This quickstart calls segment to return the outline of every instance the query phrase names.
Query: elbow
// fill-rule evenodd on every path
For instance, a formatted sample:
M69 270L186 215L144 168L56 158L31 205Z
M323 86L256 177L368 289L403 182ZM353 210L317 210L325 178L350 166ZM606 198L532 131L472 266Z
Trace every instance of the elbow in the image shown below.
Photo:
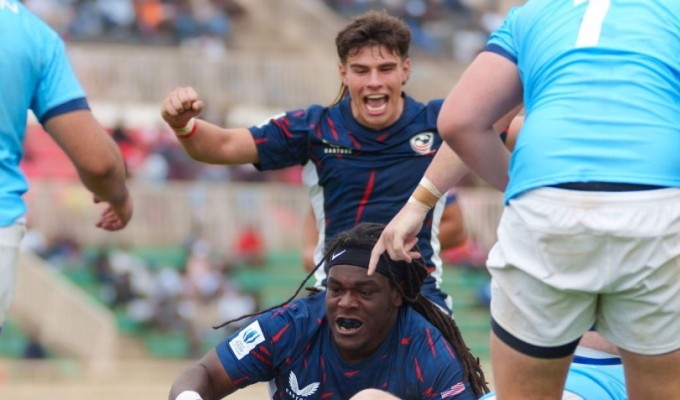
M121 157L108 156L110 157L107 157L89 160L91 162L83 163L77 166L80 175L87 178L89 180L105 180L117 175L121 174L121 171L125 171L125 166Z
M470 123L460 116L445 114L440 114L437 123L438 130L442 138L451 145L451 143L455 143L456 139L470 130Z
M453 148L464 139L474 135L483 134L489 132L493 132L493 124L479 118L477 118L473 115L463 115L463 113L450 113L455 115L448 115L440 114L437 125L441 137Z

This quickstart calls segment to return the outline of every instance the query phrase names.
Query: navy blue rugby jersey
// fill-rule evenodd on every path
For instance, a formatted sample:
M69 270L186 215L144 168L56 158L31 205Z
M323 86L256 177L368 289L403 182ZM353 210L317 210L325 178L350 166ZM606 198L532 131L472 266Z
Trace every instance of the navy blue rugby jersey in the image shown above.
M352 115L349 96L330 108L314 104L307 109L286 112L260 126L250 128L257 145L260 162L256 167L261 170L278 169L296 165L304 165L303 180L309 191L320 235L315 258L317 263L322 259L324 243L340 232L347 230L361 222L388 223L404 205L416 187L442 142L436 126L438 116L443 100L433 100L425 105L408 96L404 96L404 109L400 118L388 128L378 131L361 126ZM429 214L419 235L419 248L432 273L422 291L434 302L450 311L450 305L446 295L439 290L442 268L438 236L440 219L445 205L444 197ZM322 284L326 273L320 269L316 276L318 284Z
M469 382L465 382L463 368L456 353L440 332L420 314L407 305L402 308L394 328L376 351L365 360L355 363L346 363L340 356L333 342L326 318L325 292L296 300L281 308L263 314L216 346L217 354L232 381L237 387L242 388L254 383L270 381L271 399L315 400L320 399L346 399L366 388L378 388L389 392L403 399L476 399Z

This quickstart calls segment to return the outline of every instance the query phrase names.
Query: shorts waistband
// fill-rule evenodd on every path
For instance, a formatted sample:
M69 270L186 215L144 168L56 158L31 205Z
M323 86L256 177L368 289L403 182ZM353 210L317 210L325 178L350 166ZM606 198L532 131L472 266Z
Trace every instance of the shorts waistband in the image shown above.
M640 184L605 182L569 182L549 186L554 188L582 191L622 192L637 191L656 190L668 188L664 186Z

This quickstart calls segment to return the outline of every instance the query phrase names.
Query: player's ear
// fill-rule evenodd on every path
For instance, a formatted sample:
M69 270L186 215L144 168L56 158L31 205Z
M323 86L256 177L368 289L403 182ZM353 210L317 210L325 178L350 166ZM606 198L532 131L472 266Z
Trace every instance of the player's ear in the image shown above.
M403 74L402 81L402 85L405 85L409 79L411 70L410 69L410 58L406 57L403 61L402 66L402 76Z
M338 70L339 76L342 82L346 87L347 85L346 79L347 73L347 68L345 64L341 62L339 62L338 65Z

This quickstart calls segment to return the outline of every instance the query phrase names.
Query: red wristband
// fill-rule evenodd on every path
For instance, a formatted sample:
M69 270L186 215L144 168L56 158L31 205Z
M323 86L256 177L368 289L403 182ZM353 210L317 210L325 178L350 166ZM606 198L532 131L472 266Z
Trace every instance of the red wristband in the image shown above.
M190 137L194 135L195 134L197 130L198 122L195 118L191 118L185 127L177 129L173 129L177 137L181 139L185 139Z

